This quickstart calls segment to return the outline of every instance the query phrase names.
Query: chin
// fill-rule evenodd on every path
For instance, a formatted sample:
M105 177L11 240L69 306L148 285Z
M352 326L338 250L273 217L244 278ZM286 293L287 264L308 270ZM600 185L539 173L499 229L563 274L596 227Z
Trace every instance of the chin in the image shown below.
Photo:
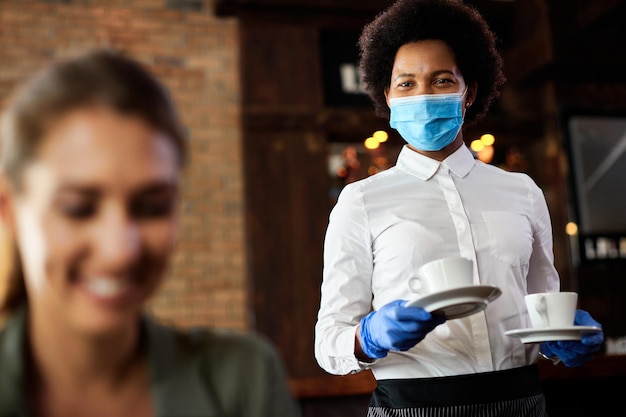
M96 302L92 299L81 298L68 312L66 317L72 328L80 334L96 337L119 334L121 332L125 332L137 325L143 311L143 303L141 299L127 300L123 303L119 302L111 303Z
M73 326L77 332L90 337L98 338L102 337L115 336L128 331L138 325L141 314L137 309L133 311L112 313L95 313L85 314L75 320Z

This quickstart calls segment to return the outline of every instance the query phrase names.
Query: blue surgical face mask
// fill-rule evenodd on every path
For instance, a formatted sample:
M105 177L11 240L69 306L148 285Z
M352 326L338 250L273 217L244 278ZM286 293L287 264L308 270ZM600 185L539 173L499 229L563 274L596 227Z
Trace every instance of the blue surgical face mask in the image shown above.
M438 151L453 142L461 128L463 121L462 101L465 92L449 94L429 94L410 96L390 99L390 126L398 131L405 141L417 149L425 151Z

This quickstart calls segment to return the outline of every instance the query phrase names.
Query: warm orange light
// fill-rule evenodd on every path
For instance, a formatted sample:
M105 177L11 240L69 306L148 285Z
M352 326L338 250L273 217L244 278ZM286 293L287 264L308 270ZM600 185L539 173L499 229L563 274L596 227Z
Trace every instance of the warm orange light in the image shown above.
M495 141L495 137L491 134L483 134L480 139L480 140L484 145L488 146L493 145Z
M368 137L364 142L364 146L368 149L373 150L371 149L376 149L380 146L380 142L374 138L372 137Z
M578 227L576 223L572 222L568 222L565 227L565 231L567 235L572 236L576 235L578 232Z
M382 142L386 142L388 138L388 135L386 131L380 130L373 133L373 138L379 142L382 143Z
M473 140L470 145L470 148L475 152L479 152L484 149L485 145L481 140Z
M491 163L493 159L494 153L494 148L491 146L485 146L483 149L478 152L477 153L477 158L481 161L487 164Z

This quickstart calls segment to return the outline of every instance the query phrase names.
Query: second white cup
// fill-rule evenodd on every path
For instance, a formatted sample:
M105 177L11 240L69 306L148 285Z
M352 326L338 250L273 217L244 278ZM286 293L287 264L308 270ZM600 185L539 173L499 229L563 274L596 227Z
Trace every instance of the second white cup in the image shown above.
M473 284L473 261L469 259L461 257L452 257L439 259L425 264L418 270L417 275L409 280L409 288L414 292L423 295L444 291L455 288L469 286Z
M546 292L530 294L525 296L525 301L532 328L557 328L570 327L574 325L575 315L578 298L577 292Z

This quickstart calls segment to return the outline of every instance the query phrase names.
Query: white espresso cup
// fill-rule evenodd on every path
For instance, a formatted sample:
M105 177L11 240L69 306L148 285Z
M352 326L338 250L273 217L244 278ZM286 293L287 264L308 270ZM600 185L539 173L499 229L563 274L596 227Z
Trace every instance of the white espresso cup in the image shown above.
M473 261L469 259L461 257L450 257L436 260L423 265L417 272L417 276L410 278L408 283L410 290L419 294L424 295L472 285L473 283Z
M529 316L532 328L555 328L570 327L574 325L575 315L578 298L577 292L549 292L547 293L536 293L525 295L525 301Z

